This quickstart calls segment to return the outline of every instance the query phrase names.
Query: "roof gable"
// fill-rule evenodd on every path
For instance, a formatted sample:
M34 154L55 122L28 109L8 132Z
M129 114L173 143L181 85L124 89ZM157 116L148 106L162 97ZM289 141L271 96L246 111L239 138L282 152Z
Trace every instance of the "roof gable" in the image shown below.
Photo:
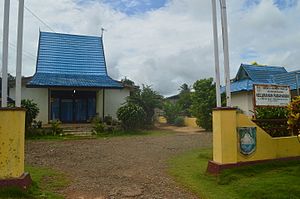
M74 35L58 33L40 32L39 47L37 61L36 72L31 81L26 85L29 87L94 87L109 88L124 88L121 84L108 76L106 66L103 45L101 37L93 36Z
M241 64L240 68L235 79L237 81L245 79L250 79L255 82L266 83L274 83L273 78L274 75L282 74L287 73L286 69L284 67L276 66L261 66L251 65Z
M75 35L56 33L44 32L40 32L39 51L38 50L37 68L36 73L47 73L70 74L80 74L103 75L107 75L102 41L102 37L90 36Z

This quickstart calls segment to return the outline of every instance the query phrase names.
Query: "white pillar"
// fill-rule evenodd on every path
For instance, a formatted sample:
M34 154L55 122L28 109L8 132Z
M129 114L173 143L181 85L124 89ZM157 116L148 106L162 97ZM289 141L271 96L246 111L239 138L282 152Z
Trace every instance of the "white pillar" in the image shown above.
M9 16L10 4L10 0L5 0L4 5L4 13L3 32L3 40L2 59L2 97L2 101L1 103L2 107L7 107L7 79L8 73L7 75L8 67L8 50L9 32Z
M229 55L228 38L227 21L226 4L226 0L221 0L221 16L222 28L223 42L224 60L224 68L225 76L226 94L226 101L227 107L231 107L231 100L230 81L230 76L229 59Z
M218 40L218 34L217 21L216 4L216 0L212 0L212 13L213 29L214 47L215 66L215 72L216 90L216 95L217 107L221 107L222 106L221 103L220 84L220 76L219 61L219 57Z
M17 45L16 67L16 80L15 101L16 99L15 103L16 107L21 107L21 87L22 69L22 56L23 38L23 27L24 9L24 0L19 0L18 25Z

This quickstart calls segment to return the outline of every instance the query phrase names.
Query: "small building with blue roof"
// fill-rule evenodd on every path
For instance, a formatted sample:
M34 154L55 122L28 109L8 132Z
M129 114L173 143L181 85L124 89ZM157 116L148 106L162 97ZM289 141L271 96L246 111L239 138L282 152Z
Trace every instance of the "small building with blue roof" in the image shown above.
M42 121L43 123L47 123L51 120L59 120L65 123L73 123L86 122L96 115L100 117L109 116L115 118L117 109L126 101L126 97L130 95L130 89L122 85L122 83L113 79L108 75L103 45L102 37L96 36L76 35L48 32L40 32L36 66L36 72L32 77L23 79L22 90L22 99L31 99L38 104L40 111L39 115L37 119ZM12 87L10 92L14 100L14 87Z
M280 66L251 65L245 64L241 64L235 78L231 82L231 86L230 86L232 98L232 106L237 107L244 111L247 115L252 115L254 106L253 103L253 84L263 84L282 85L286 85L290 86L292 96L297 95L297 89L300 85L300 70L288 72L284 67ZM225 92L225 87L221 87L221 92Z

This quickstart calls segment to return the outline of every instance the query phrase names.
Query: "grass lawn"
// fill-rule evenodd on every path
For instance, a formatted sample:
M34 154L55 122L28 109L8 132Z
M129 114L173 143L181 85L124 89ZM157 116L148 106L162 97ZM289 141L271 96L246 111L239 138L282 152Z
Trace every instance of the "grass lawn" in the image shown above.
M108 132L101 134L100 134L96 136L102 138L117 137L123 137L140 136L161 136L170 134L174 133L173 131L159 130L141 130L139 131L122 131Z
M87 136L66 135L61 135L63 136L57 135L40 135L36 136L26 137L27 140L70 140L89 139L105 138L118 137L122 137L141 136L159 136L168 135L174 133L173 131L159 130L141 130L137 131L123 131L105 132L100 134Z
M33 183L31 187L25 192L21 191L20 190L15 188L9 189L0 189L0 198L6 198L4 199L11 198L19 198L23 199L24 198L51 199L61 199L64 197L61 195L54 192L56 192L68 185L68 181L65 176L61 173L53 170L51 169L26 166L25 171L30 173Z
M267 163L253 166L249 166L226 170L222 172L219 176L213 176L206 173L207 163L209 159L212 159L212 149L202 149L193 151L174 157L169 160L169 172L175 179L177 181L189 190L193 192L201 198L222 199L231 198L241 198L246 199L261 198L276 198L280 199L285 198L300 198L300 161L278 162Z

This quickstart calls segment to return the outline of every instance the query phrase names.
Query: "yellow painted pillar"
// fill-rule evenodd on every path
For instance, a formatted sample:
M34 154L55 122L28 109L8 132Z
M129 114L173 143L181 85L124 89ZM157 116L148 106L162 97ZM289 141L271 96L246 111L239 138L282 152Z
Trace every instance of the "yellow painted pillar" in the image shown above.
M18 178L24 174L24 156L25 118L25 109L19 108L0 108L0 180L3 179Z
M237 130L237 116L236 109L234 108L219 108L214 110L213 111L213 161L220 164L228 164L237 163L238 160L237 155L238 150L237 149L238 140L237 135L236 128Z

